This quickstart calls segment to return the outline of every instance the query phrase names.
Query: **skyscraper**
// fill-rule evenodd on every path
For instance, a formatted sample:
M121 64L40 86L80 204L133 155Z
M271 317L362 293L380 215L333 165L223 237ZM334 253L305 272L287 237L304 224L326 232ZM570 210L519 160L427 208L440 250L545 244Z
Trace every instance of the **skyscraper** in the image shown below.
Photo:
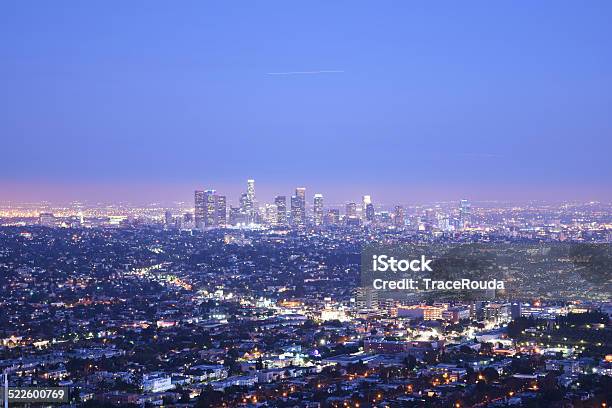
M207 190L196 190L194 195L195 207L194 213L195 225L196 228L201 229L205 227L209 228L214 227L226 227L227 223L227 201L225 196L217 195L215 189L209 189Z
M367 206L371 204L372 203L371 196L369 195L363 195L362 200L362 211L365 215L367 208Z
M290 202L290 206L291 224L294 226L298 226L302 224L301 216L300 203L299 198L295 195L291 197Z
M257 218L256 214L257 212L257 203L255 193L255 179L247 179L247 190L244 205L247 218L248 222L255 222Z
M286 225L287 223L287 209L286 196L277 196L275 199L275 203L277 211L277 216L276 221L277 225Z
M379 306L378 291L373 289L369 287L357 287L355 297L356 303L356 307L361 310L366 309L378 309Z
M247 181L247 197L253 204L255 201L255 181L254 179L250 179L248 180Z
M216 205L216 192L214 189L204 190L204 203L205 207L204 222L204 227L212 227L216 226L216 214L217 210Z
M204 191L200 190L196 190L194 194L194 198L195 204L194 210L195 228L202 229L204 225L205 216L206 212L205 198Z
M375 217L375 213L374 206L372 203L370 203L366 205L365 212L365 217L366 221L371 222L373 222Z
M339 224L340 215L340 211L337 209L329 209L326 215L325 216L325 220L324 220L326 225L335 225Z
M470 226L471 222L471 205L468 200L464 199L463 198L460 202L459 211L459 225L461 229L466 228Z
M297 187L295 191L295 195L301 200L305 203L305 190L307 190L303 187Z
M291 199L291 206L292 224L295 226L301 226L305 225L305 188L301 187L296 189L295 194Z
M172 213L168 210L166 210L164 216L164 224L166 228L170 228L173 222L173 218Z
M245 219L250 212L251 208L249 201L247 193L242 193L239 200L239 206L241 213L244 215Z
M403 228L405 226L405 222L404 209L401 205L397 205L396 207L395 205L394 216L394 225L399 228Z
M346 217L349 218L353 218L357 217L357 207L356 203L352 202L348 202L350 203L347 203L345 208L346 210Z
M222 228L225 228L227 224L227 203L226 196L215 195L215 226Z
M50 227L52 227L56 225L56 221L55 216L51 213L44 212L39 214L39 224L43 226Z
M240 207L236 207L230 206L229 215L229 224L233 226L237 225L243 222L244 222L244 215L241 210Z
M318 226L323 224L323 195L321 194L316 194L314 195L313 212L314 224Z

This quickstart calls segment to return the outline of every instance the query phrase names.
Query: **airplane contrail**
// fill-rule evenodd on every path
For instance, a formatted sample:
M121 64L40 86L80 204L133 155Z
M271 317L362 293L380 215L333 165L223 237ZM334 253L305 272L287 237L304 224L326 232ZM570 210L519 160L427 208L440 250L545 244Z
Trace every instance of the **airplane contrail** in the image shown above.
M276 72L271 72L265 73L268 75L311 75L315 74L336 73L343 73L346 71L340 70L315 70L311 71L298 71Z

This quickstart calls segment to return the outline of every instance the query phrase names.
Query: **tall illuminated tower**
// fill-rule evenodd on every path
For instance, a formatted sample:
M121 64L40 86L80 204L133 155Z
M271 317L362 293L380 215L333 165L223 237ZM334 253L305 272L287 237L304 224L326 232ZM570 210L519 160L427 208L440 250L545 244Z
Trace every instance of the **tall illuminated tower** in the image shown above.
M323 195L321 194L315 194L314 197L313 210L314 220L314 224L318 226L323 224Z
M249 222L254 222L256 218L257 206L256 198L255 193L255 179L247 179L247 188L245 204L246 208L247 217Z
M216 226L216 214L217 210L216 205L216 192L214 189L204 190L204 204L205 208L204 219L204 227L212 227Z
M471 205L468 200L464 199L463 198L460 202L459 211L459 216L460 228L466 228L470 226L471 222Z
M347 218L356 218L357 216L357 207L356 203L352 202L348 202L350 203L347 203L345 209Z
M394 216L394 225L399 228L403 228L405 225L405 218L404 209L402 206L398 205L396 207L395 205Z
M204 224L205 216L206 212L205 197L203 190L196 190L194 194L194 213L195 227L199 229L203 228Z
M287 223L287 207L286 196L276 196L275 199L275 204L277 209L277 213L276 222L279 225L286 225Z
M301 226L305 225L305 202L306 204L305 195L305 188L301 187L295 189L295 195L291 199L291 206L292 224L295 226Z
M227 203L226 196L216 195L214 196L215 204L215 219L214 223L216 227L225 228L227 224Z
M375 211L374 206L372 203L368 203L365 209L365 217L366 221L371 222L373 222L375 218Z
M374 207L372 203L372 200L370 195L364 195L362 198L362 218L366 220L365 221L369 222L373 222L374 220Z
M254 203L256 199L255 196L255 181L254 179L250 179L248 180L247 181L247 197L250 201Z
M363 195L362 200L362 211L365 215L367 208L367 206L372 203L371 196L369 195Z

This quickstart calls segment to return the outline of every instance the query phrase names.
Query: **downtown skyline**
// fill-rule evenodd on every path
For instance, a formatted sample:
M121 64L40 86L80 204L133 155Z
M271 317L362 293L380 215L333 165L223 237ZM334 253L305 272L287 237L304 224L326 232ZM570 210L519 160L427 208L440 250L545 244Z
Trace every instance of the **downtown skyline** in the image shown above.
M316 183L273 183L258 179L258 195L264 202L272 202L278 194L290 195L296 186L304 186L310 194L320 193L325 196L327 202L340 204L356 200L364 194L369 194L377 198L377 203L384 205L392 205L399 203L406 205L420 205L447 202L455 202L466 197L475 202L491 202L505 204L536 202L548 203L577 202L612 202L611 189L600 189L588 184L571 188L562 184L552 186L547 190L517 185L499 185L488 188L453 185L417 184L405 184L389 185L382 183L360 184L348 185L344 183L332 184L328 182ZM197 189L214 189L223 192L228 198L228 203L238 203L246 178L226 182L158 183L145 183L131 184L122 182L110 183L68 183L64 182L59 184L0 183L0 205L31 203L48 203L54 205L62 205L74 202L81 202L91 204L127 204L143 206L154 204L168 206L193 201L193 191Z

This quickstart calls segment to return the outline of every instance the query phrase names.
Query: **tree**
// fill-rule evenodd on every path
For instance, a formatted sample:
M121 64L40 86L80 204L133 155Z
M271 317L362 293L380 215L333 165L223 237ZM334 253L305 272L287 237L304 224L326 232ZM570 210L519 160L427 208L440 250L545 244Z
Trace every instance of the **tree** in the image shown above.
M492 367L488 367L483 370L483 374L487 381L489 382L493 381L497 381L499 378L499 374L497 370Z
M264 368L264 364L261 355L257 360L255 366L256 370L262 370Z
M403 362L405 367L409 370L413 370L416 366L417 365L417 361L415 357L412 355L407 356L409 357L404 358Z
M459 350L461 353L468 354L473 354L474 352L474 350L468 346L466 345L462 345Z
M429 350L424 353L423 360L425 362L428 364L434 364L438 362L438 355L436 351L434 350Z
M198 398L195 405L196 408L209 408L216 407L222 404L224 395L224 393L220 391L213 390L211 386L206 387L208 388L203 389Z

